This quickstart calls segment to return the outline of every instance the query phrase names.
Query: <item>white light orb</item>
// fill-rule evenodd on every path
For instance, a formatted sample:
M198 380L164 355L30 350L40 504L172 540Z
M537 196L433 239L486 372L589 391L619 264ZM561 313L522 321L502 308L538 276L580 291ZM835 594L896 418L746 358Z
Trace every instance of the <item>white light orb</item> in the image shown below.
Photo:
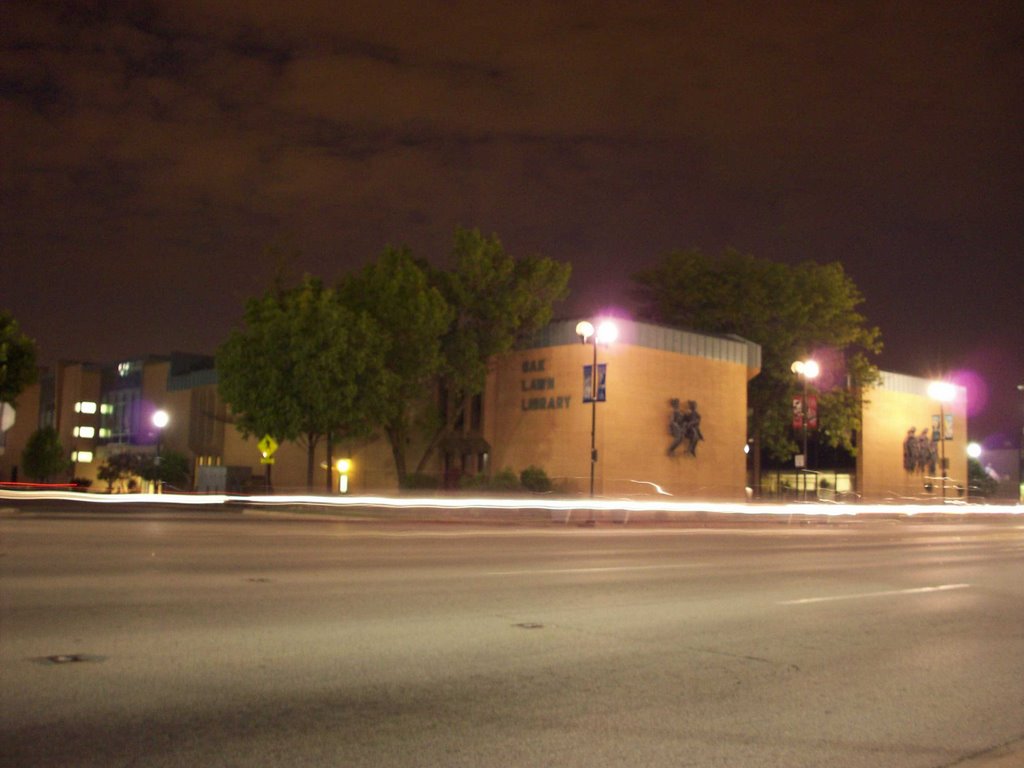
M928 384L927 393L931 399L944 403L953 401L955 397L955 386L951 383L943 381L934 381Z
M611 344L618 338L618 329L616 324L608 319L600 322L597 331L597 342L603 344Z

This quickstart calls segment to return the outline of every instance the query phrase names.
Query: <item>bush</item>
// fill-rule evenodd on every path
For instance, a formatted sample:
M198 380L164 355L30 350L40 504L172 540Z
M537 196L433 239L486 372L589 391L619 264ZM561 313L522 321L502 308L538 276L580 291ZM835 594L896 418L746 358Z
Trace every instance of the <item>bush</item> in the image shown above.
M159 481L172 485L183 486L187 485L190 477L190 460L182 454L172 451L164 451L157 461L155 456L142 455L138 457L138 474L144 479L150 481Z
M491 491L511 491L518 490L520 486L519 480L511 468L506 468L492 476L489 486Z
M490 485L490 478L483 473L472 475L464 475L459 478L458 486L460 490L488 490Z
M440 484L438 478L435 476L423 473L408 473L401 485L401 490L434 490L438 489Z
M44 427L31 434L22 455L22 465L27 476L39 482L48 482L52 477L61 475L66 472L72 467L72 463L66 456L57 432L53 427Z
M525 489L535 493L550 493L552 489L552 483L550 479L542 468L530 465L520 473L520 483Z

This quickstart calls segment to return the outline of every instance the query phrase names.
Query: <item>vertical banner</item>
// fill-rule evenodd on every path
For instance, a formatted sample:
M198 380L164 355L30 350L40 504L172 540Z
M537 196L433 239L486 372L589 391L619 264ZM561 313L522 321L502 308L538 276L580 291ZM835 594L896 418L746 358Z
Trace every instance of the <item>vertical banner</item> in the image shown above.
M793 430L802 430L803 426L803 395L798 395L793 397L792 403L793 413ZM807 399L807 420L809 429L816 429L818 426L817 413L817 399L816 395L809 395Z
M932 414L932 439L934 443L940 440L952 440L954 436L954 414L950 413L944 413L945 420L944 429L940 429L940 414Z
M597 382L596 398L593 397L593 366L589 365L584 366L584 371L583 402L602 402L606 401L606 370L607 364L599 364Z

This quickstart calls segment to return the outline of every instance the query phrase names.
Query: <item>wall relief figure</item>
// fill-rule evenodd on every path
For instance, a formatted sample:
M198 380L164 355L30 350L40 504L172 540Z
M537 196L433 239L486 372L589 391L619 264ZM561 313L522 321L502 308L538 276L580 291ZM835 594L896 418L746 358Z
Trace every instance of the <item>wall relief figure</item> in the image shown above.
M926 427L921 429L919 434L915 427L911 427L908 432L903 444L903 464L905 471L910 472L936 474L937 453L934 436L931 430Z
M906 472L914 472L917 468L918 444L915 427L911 427L907 432L903 445L903 465Z
M669 432L674 439L667 452L669 456L674 456L676 450L685 440L687 443L686 452L695 457L697 444L704 439L700 426L701 420L696 401L690 400L686 411L681 410L681 403L679 399L674 398L669 401L672 411L669 423Z

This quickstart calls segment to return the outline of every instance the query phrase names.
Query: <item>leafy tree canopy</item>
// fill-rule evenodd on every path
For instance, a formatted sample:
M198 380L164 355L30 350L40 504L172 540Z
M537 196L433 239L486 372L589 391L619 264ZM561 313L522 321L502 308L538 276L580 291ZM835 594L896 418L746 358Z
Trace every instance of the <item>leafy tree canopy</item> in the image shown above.
M453 270L433 272L433 279L452 308L453 320L443 340L445 363L443 375L450 389L466 396L483 392L490 359L512 349L517 342L525 341L551 321L554 304L567 296L571 266L545 257L533 256L518 259L508 254L496 235L484 236L477 230L457 229L453 251L454 265Z
M416 469L422 471L435 447L454 428L468 398L484 389L490 358L508 351L550 321L553 303L565 297L571 267L543 257L513 258L496 237L460 229L455 234L453 269L441 271L413 258L407 249L388 248L375 263L342 279L334 290L308 276L298 288L286 289L280 276L269 293L246 304L244 327L235 331L216 354L220 395L230 405L238 428L246 435L270 434L279 440L304 440L307 444L311 483L314 445L320 436L359 437L381 428L390 442L400 484L408 477L406 452L413 430L426 430L429 444ZM443 420L436 406L437 384L448 396Z
M165 450L161 452L158 462L156 455L144 454L139 457L138 473L144 480L157 481L180 487L186 485L191 473L191 463L186 456L178 452Z
M453 312L439 291L429 284L426 269L414 260L408 250L388 248L379 259L362 270L343 279L338 288L341 300L351 310L368 314L389 340L382 352L384 374L377 390L362 395L377 400L374 410L389 441L400 480L406 476L406 448L417 417L425 418L431 410L426 406L435 390L437 375L444 364L440 341L453 319Z
M45 482L70 470L71 463L63 448L56 430L52 427L44 427L34 432L29 438L22 454L22 465L27 476L39 482Z
M484 391L489 363L493 357L509 351L518 343L527 340L551 321L554 304L567 296L571 265L535 255L517 259L509 254L495 235L484 236L477 230L456 230L453 252L454 267L449 270L431 270L431 281L445 298L452 312L452 321L441 339L443 363L440 373L441 386L448 398L445 421L435 433L419 463L418 470L422 470L438 442L454 428L469 398Z
M381 416L374 410L383 401L379 393L386 379L385 357L390 341L368 314L345 306L334 289L326 288L320 280L306 276L300 285L290 290L279 287L247 303L243 328L235 330L217 352L216 364L221 397L230 406L238 427L246 436L269 434L279 440L302 440L307 446L307 480L312 487L315 446L320 438L330 433L361 434L369 432Z
M820 435L824 443L853 451L852 432L859 427L860 407L858 390L871 387L879 373L866 356L881 350L880 332L857 310L864 298L840 264L801 263L796 266L777 263L729 250L716 259L694 249L669 253L657 265L634 276L641 317L651 321L713 333L736 334L759 344L762 349L762 372L751 382L749 396L753 414L751 427L765 449L778 459L788 458L796 449L789 428L791 421L791 397L797 384L790 367L794 360L813 357L822 362L823 376L818 385Z
M129 489L129 483L133 482L133 478L140 473L142 461L141 455L137 453L126 451L111 452L104 463L98 468L97 475L99 479L106 482L108 492L114 491L123 492Z
M22 333L17 322L9 312L0 310L0 401L13 404L18 395L28 386L36 381L38 372L36 364L36 343Z

